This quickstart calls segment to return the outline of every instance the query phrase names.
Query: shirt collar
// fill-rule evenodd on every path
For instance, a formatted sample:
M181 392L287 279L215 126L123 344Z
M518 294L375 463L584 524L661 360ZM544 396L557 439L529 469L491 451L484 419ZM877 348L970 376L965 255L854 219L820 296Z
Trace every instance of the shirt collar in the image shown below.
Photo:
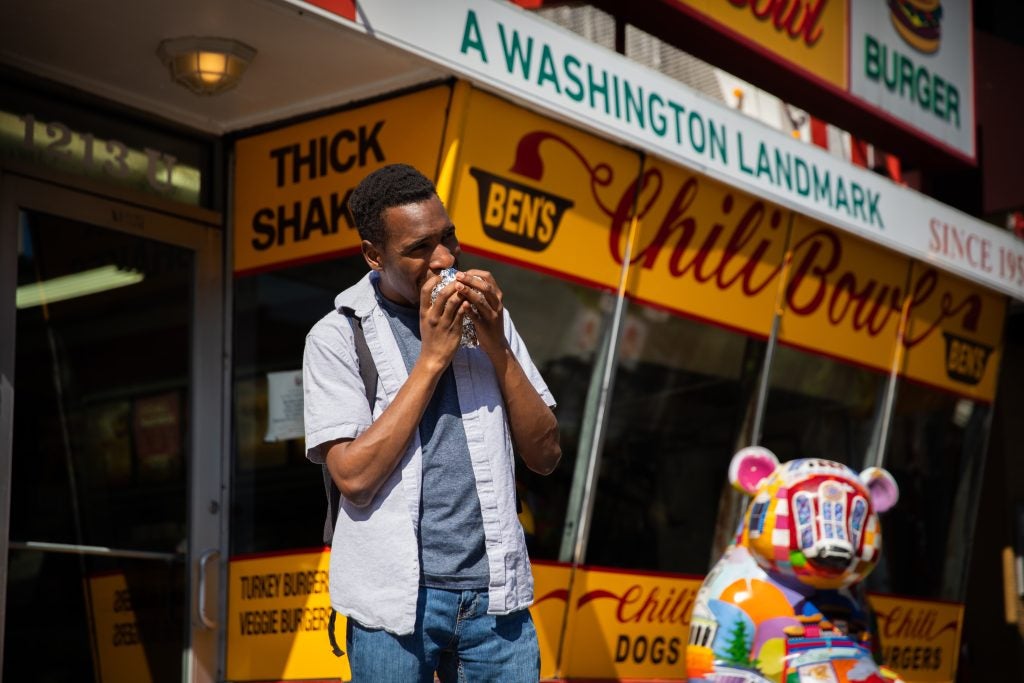
M371 270L353 286L341 292L335 299L335 308L340 311L346 308L352 310L356 317L363 318L368 316L378 305L375 294L373 283L379 279L379 274Z

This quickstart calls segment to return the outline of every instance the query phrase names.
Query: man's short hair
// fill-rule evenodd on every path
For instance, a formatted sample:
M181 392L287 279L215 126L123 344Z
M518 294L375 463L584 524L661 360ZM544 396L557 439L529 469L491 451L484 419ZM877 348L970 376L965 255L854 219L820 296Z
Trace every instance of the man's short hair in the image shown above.
M422 202L437 196L436 189L432 181L410 165L404 164L391 164L374 171L363 179L352 192L348 202L348 208L361 239L366 240L376 245L384 245L387 238L383 216L385 210L398 206Z

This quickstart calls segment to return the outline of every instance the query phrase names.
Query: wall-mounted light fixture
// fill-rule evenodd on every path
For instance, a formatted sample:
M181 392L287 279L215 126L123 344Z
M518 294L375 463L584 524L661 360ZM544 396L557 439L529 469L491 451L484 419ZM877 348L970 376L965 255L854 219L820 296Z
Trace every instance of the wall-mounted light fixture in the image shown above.
M211 95L223 92L236 86L245 70L256 54L256 49L232 39L203 37L185 37L161 41L157 51L159 57L170 70L174 81L201 95Z

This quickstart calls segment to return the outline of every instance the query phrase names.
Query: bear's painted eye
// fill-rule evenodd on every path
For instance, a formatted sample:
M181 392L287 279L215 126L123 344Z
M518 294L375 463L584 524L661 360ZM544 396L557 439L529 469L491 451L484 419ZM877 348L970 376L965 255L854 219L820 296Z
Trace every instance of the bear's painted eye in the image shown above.
M797 520L800 525L809 524L812 514L810 498L805 495L800 495L795 498L797 513Z
M766 511L769 501L758 501L752 505L751 509L749 525L750 536L756 538L760 536L763 531L764 523L766 515Z
M855 499L851 517L851 528L858 533L861 531L866 512L867 506L865 500L859 497Z
M859 496L854 499L850 519L850 525L852 533L852 542L854 547L858 547L860 543L862 535L868 507L865 499Z

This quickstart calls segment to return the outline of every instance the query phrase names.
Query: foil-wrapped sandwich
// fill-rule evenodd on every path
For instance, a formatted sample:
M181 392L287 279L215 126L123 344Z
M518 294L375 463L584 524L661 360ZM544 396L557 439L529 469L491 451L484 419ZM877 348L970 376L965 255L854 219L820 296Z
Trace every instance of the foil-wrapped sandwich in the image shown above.
M469 315L464 315L462 322L462 332L460 345L464 347L477 347L479 343L473 321ZM433 288L431 294L431 302L432 304L441 290L456 279L457 269L453 267L442 270L439 274L441 279ZM476 306L471 304L473 311L476 312Z

